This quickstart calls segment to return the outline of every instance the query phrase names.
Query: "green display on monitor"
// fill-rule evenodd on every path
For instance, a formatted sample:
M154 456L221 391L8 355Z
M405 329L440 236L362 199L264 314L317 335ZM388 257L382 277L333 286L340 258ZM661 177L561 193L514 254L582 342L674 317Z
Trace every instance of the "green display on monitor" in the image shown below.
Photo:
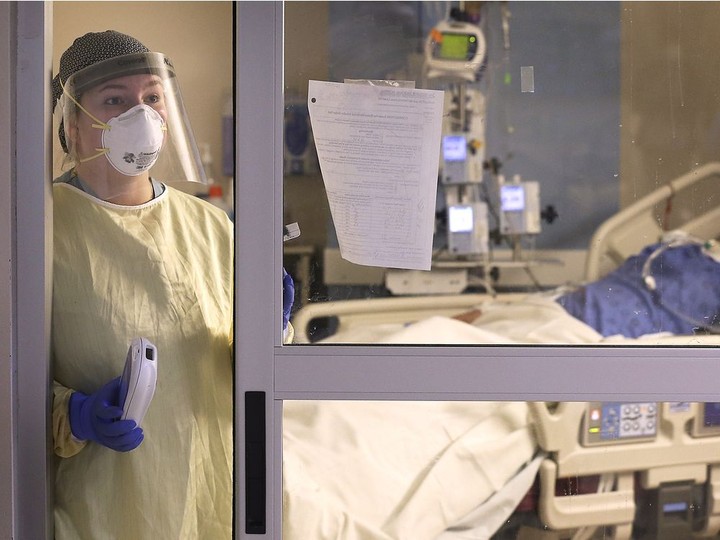
M439 56L444 59L459 60L467 60L470 49L470 44L476 40L475 36L468 34L444 33L442 39Z

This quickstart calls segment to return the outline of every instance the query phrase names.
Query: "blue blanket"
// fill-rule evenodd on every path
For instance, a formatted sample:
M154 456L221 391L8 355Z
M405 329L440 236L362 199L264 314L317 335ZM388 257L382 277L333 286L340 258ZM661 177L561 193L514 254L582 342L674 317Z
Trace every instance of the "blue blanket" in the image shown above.
M661 245L655 244L647 247L638 255L628 258L624 264L604 278L561 296L557 300L569 313L595 329L604 336L619 335L634 337L652 333L667 332L677 335L690 335L700 330L711 328L717 333L720 322L720 264L705 253L701 245L689 244L668 248L653 257L650 267L650 273L656 285L654 292L646 284L643 278L643 267L648 259Z

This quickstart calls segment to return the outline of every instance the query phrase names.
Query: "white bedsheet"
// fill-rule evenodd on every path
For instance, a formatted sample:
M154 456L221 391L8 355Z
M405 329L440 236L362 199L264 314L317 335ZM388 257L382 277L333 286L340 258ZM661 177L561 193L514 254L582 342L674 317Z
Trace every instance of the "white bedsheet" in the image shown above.
M327 343L425 344L526 345L530 344L561 345L619 345L720 346L720 335L690 336L674 336L667 333L648 335L637 338L628 338L621 336L604 337L589 326L569 314L548 295L529 295L520 300L506 301L490 300L477 306L480 316L471 324L443 316L433 316L409 325L391 323L370 325L339 332L323 341Z
M593 329L570 315L548 296L528 296L520 301L505 301L491 300L477 306L481 314L472 324L441 316L434 316L406 326L401 324L380 324L356 328L336 334L323 341L328 343L463 344L586 344L599 343L604 338Z
M536 449L528 424L526 404L487 402L285 402L283 438L284 514L283 537L291 540L324 539L360 540L391 539L434 540L448 528L459 522L505 485L535 455Z

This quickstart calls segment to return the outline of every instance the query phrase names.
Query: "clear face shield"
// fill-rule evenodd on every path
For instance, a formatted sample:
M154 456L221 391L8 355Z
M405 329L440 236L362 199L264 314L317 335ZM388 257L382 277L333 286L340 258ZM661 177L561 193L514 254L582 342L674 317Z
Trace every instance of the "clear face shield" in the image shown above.
M108 171L108 182L111 175L137 176L148 171L152 178L189 192L200 192L207 181L182 98L173 66L169 59L161 53L148 52L119 56L94 64L71 75L62 86L63 92L55 112L62 117L64 141L71 165L95 175Z

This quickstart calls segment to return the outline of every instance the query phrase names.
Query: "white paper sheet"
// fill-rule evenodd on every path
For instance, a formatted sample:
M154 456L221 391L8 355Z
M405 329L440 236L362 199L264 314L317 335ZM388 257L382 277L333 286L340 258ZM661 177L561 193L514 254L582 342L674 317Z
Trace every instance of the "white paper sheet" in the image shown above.
M316 81L309 81L308 107L319 161L342 257L350 262L370 266L423 270L430 271L443 106L443 91L381 87Z

